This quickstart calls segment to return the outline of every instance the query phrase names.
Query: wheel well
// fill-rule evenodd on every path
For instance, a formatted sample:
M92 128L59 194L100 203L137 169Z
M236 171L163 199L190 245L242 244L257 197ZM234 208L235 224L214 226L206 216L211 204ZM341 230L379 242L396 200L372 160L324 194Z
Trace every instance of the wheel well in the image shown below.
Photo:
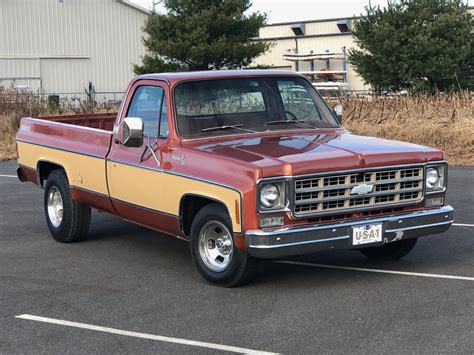
M57 164L49 162L43 161L39 161L37 167L38 178L39 180L40 186L44 186L44 182L52 171L57 170L63 170L65 169L61 166Z
M225 205L218 201L213 199L201 196L193 195L186 195L181 199L180 206L180 218L181 230L184 235L189 237L192 223L195 216L203 207L212 203L217 203L221 205L227 211L228 211Z

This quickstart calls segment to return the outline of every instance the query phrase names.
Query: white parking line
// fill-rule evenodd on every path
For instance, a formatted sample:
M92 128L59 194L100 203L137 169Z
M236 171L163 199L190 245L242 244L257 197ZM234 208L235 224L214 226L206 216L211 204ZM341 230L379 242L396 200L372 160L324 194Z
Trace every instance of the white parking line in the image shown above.
M474 277L459 276L438 274L421 273L390 270L365 268L351 267L340 266L323 264L317 264L301 262L287 261L275 261L277 263L306 266L321 268L357 271L377 273L381 273L390 274L410 276L423 277L445 279L459 280L468 281L474 281Z
M19 178L15 175L1 175L0 173L0 177L16 178Z
M65 326L91 330L101 332L152 340L171 343L205 348L231 352L245 354L275 355L276 353L267 352L231 346L197 341L171 337L148 334L122 330L111 328L93 325L50 318L25 314L24 314L14 317L17 318Z
M456 223L451 224L454 226L470 227L474 227L474 224L468 224Z

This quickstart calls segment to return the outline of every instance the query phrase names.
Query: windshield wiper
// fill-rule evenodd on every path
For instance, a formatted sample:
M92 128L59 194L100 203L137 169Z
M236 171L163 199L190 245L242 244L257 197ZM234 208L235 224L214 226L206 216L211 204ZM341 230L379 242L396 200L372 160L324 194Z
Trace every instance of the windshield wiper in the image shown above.
M302 125L313 129L316 128L316 127L306 123L308 121L302 120L275 120L273 121L269 121L265 123L265 128L267 125L274 124L284 124L293 123Z
M227 125L212 127L201 129L201 132L213 131L217 130L236 129L238 129L247 132L255 133L257 132L249 129L242 128L243 125L242 124L238 124L236 125Z

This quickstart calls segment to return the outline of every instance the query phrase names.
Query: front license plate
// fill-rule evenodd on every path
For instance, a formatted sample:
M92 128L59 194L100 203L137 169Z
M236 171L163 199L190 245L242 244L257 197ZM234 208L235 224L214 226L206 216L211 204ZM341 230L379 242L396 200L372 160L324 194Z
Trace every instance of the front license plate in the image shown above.
M382 241L382 235L383 231L382 224L374 224L372 225L365 225L361 226L353 227L352 234L353 246L360 245L372 243L377 243Z

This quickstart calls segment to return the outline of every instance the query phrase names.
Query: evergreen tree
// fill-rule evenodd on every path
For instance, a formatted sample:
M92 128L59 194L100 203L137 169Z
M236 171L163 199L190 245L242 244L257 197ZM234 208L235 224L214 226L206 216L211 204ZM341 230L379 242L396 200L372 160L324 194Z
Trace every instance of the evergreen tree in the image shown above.
M472 87L472 76L467 75L473 66L474 62L473 17L462 0L402 0L398 1L389 1L386 8L374 7L365 7L366 14L355 22L353 34L360 49L352 49L349 53L349 61L365 81L373 86L375 90L398 90L402 89L423 90L449 90Z
M261 26L266 23L266 14L256 13L245 14L252 4L249 0L165 0L166 15L153 12L146 22L144 28L145 36L143 40L148 52L143 58L142 65L134 65L134 73L139 74L154 72L240 68L249 66L252 60L270 48L271 43L263 41L252 41Z

